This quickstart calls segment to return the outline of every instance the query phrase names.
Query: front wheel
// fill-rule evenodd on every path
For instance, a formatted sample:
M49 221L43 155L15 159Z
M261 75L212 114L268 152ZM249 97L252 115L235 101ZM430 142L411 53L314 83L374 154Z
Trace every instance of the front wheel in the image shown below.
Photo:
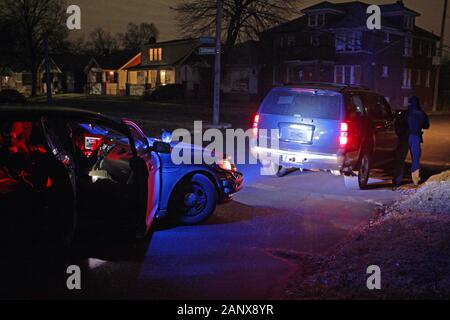
M172 212L178 223L185 225L194 225L199 224L207 220L214 213L218 200L218 195L214 185L206 175L197 174L181 184L175 191L175 193L172 199L173 203Z
M368 190L368 185L370 174L370 168L371 162L369 153L366 151L361 158L359 168L358 175L356 176L345 175L344 178L345 184L348 189L364 190Z

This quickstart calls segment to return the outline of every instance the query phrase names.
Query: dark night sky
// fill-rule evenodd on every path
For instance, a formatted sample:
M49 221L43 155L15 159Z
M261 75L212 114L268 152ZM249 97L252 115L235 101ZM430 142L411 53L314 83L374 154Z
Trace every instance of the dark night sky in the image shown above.
M70 4L77 4L81 7L82 13L82 31L72 31L72 37L75 38L86 35L95 28L99 26L114 33L119 32L123 32L127 23L131 21L138 23L143 22L152 22L156 24L160 31L160 40L164 40L175 39L180 37L176 27L176 22L174 14L170 8L179 0L85 0L73 0ZM412 9L421 13L422 15L417 21L418 25L423 27L438 34L440 33L440 25L442 13L442 8L444 0L404 0L405 4ZM322 1L314 0L299 0L299 9ZM372 0L365 3L377 4L392 3L396 0ZM446 43L450 43L450 21L447 20ZM338 0L330 2L346 2L349 0ZM295 13L292 18L296 17Z

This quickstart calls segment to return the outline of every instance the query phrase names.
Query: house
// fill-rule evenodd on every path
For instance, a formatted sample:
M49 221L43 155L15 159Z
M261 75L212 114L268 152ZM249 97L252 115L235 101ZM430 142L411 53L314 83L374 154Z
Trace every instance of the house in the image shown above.
M0 90L4 89L15 88L14 73L9 67L0 67Z
M214 46L214 39L207 37L202 38L175 40L150 44L143 47L141 53L142 60L140 64L125 68L130 74L136 73L136 81L130 83L129 87L131 95L140 94L145 90L154 88L161 85L174 84L183 84L185 89L185 95L188 97L207 97L211 95L212 69L213 56L203 54L203 48L210 48ZM134 75L129 79L134 80Z
M87 55L83 55L64 53L66 54L57 54L49 56L50 64L50 70L52 86L52 93L82 93L85 91L86 81L86 76L84 72L84 68L91 57ZM42 94L46 92L46 85L45 60L44 58L38 68L37 83L37 89L38 93Z
M141 53L131 50L122 50L100 57L92 57L84 69L86 76L86 91L88 94L99 95L125 95L130 93L129 86L137 83L141 80L138 77L137 72L129 72L128 68L141 64Z
M0 66L0 89L15 89L25 95L31 94L32 81L32 77L31 73L28 69L23 63L2 61L2 63Z
M83 55L66 54L62 54L52 55L49 57L52 88L52 93L82 93L85 89L86 77L84 73L84 67L90 57ZM28 67L21 63L9 63L8 66L0 67L0 88L13 88L26 95L31 94L32 80L32 75ZM36 94L42 94L46 93L46 72L45 59L42 60L37 69Z
M240 100L249 101L259 99L260 83L259 78L261 67L262 56L261 51L261 42L250 40L236 45L230 53L230 56L225 65L223 71L221 88L223 98L227 100Z
M264 68L262 72L263 90L268 91L273 85L292 84L310 81L342 83L367 87L383 94L395 108L404 108L407 104L407 98L413 94L419 96L424 106L428 108L432 106L435 71L432 58L436 55L436 47L439 37L417 26L414 21L420 14L406 7L401 1L380 6L382 14L382 30L369 30L366 25L368 15L366 11L369 4L358 1L342 3L331 3L326 1L303 9L301 17L275 27L263 33L262 37L264 46Z

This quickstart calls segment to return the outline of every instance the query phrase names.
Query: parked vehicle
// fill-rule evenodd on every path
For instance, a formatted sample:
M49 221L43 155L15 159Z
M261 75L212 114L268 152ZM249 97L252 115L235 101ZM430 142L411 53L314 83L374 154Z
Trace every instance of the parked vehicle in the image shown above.
M77 225L84 222L106 226L104 222L117 224L132 232L138 238L146 235L155 219L165 215L182 224L191 225L203 222L213 214L217 204L231 199L231 195L242 188L243 177L232 164L221 161L214 165L175 165L170 161L171 145L154 139L148 139L137 125L129 120L116 121L96 113L56 107L18 107L8 106L0 108L0 211L2 215L2 227L12 230L12 224L19 229L15 234L40 228L55 241L70 243Z
M14 89L5 89L0 91L0 103L24 103L27 101L24 95L21 94L21 93Z
M330 171L337 175L344 175L347 188L367 189L371 170L377 168L383 168L394 160L394 153L397 146L397 138L394 126L394 117L389 104L383 96L363 88L344 86L333 84L321 84L310 83L297 86L279 87L272 89L263 102L255 119L255 128L259 130L264 129L279 129L279 148L262 148L260 135L257 150L259 152L270 152L278 157L280 161L271 161L268 165L273 166L277 175L282 176L292 168L311 169Z
M166 100L183 99L184 97L184 93L185 89L183 85L181 84L169 84L165 85L162 85L150 90L146 91L144 97L146 100L155 101Z

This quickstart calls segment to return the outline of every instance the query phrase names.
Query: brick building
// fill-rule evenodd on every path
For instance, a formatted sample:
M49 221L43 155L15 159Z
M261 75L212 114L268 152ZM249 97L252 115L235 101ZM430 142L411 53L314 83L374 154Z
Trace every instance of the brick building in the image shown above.
M432 104L435 73L433 58L436 54L436 47L439 37L417 26L414 21L420 14L408 8L400 1L390 4L380 6L382 14L382 30L369 30L366 25L368 16L366 11L369 4L357 1L336 4L325 1L304 9L301 17L267 30L262 36L264 57L264 67L262 71L263 91L267 92L272 86L288 83L292 84L310 81L331 82L365 86L381 93L389 100L394 108L401 108L405 106L408 97L414 94L420 97L425 108L430 108Z

